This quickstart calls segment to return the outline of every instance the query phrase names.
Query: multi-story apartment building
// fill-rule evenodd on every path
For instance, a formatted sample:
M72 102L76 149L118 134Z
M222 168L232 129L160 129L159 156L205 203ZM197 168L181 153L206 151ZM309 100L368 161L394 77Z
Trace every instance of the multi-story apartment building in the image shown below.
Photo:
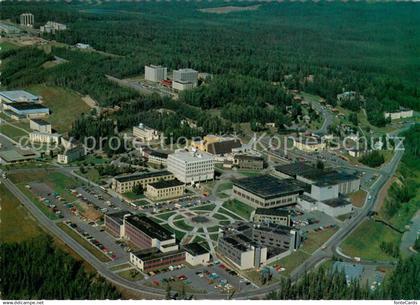
M157 182L163 180L174 180L174 175L168 171L158 171L156 172L149 172L137 173L125 175L117 176L112 179L112 189L118 193L122 193L131 192L134 186L141 185L144 190L146 189L148 184Z
M152 65L148 66L145 66L145 80L151 81L154 82L159 82L167 79L167 68L162 66L156 65Z
M173 81L176 82L187 82L192 84L195 86L197 85L198 77L198 71L188 68L182 68L184 69L174 70L173 73Z
M114 213L106 214L104 216L105 231L112 235L113 237L117 238L121 238L125 236L124 225L124 218L132 215L130 212L126 211L122 211Z
M147 184L147 190L145 194L149 199L156 201L169 199L183 196L185 189L185 184L177 179L172 180L163 180L153 183Z
M261 176L244 178L235 180L233 183L233 197L253 207L266 208L272 208L296 204L298 196L303 193L303 189L299 182L291 179L287 179L281 180L269 175L263 175Z
M48 21L45 25L40 27L40 32L43 33L49 33L54 34L58 31L62 31L67 30L67 26L65 24L57 23L59 22Z
M214 177L214 160L212 156L206 153L191 152L185 151L169 154L167 164L168 171L172 172L175 177L176 178L184 183L194 183L204 181L212 180Z
M29 134L30 138L30 142L35 143L60 143L60 139L61 135L57 133L48 133L42 132L34 131Z
M146 216L134 215L133 216L124 217L125 234L125 238L131 242L134 246L140 249L145 249L156 248L162 252L168 252L175 251L179 249L178 245L176 243L175 234L167 229L158 224Z

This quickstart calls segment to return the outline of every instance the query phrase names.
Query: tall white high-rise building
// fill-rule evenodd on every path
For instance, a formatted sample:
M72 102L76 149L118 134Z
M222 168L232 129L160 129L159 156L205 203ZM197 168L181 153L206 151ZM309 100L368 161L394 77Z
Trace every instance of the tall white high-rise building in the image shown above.
M203 181L212 180L214 177L214 160L212 156L206 153L191 152L185 151L176 152L168 156L167 169L179 180L185 183L193 183Z
M34 24L34 15L30 13L24 13L20 15L20 25L28 27L33 28Z
M151 81L154 82L159 82L163 80L167 79L167 68L165 67L153 65L149 65L151 66L145 66L145 80Z
M195 86L197 85L198 77L198 71L188 68L183 68L185 69L174 70L173 73L173 81L182 83L185 82L191 83Z

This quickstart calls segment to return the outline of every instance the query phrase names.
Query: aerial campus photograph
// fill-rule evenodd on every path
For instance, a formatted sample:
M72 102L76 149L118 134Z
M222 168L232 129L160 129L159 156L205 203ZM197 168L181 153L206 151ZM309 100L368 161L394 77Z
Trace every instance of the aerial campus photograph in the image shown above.
M135 302L177 300L260 301L364 300L417 305L420 291L420 3L383 1L69 1L0 1L0 298L5 302L42 302L131 300Z

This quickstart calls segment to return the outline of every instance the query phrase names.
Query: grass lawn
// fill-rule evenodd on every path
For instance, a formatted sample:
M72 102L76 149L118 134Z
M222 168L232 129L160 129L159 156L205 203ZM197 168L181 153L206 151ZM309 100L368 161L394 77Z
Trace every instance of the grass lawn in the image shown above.
M357 207L361 207L364 205L367 193L363 190L359 190L350 194L349 195L350 198L353 205Z
M380 247L381 242L391 242L400 243L401 235L383 224L372 220L366 220L349 236L344 241L341 245L343 252L348 255L354 257L359 257L372 260L388 260L393 258L382 251Z
M21 137L27 136L29 137L28 133L14 127L10 125L6 124L1 124L0 127L0 133L1 133L14 140L18 142Z
M194 228L185 223L185 221L183 220L178 221L174 222L174 225L178 228L189 232L193 230Z
M230 216L232 218L235 220L242 220L241 218L230 212L228 212L230 211L222 207L218 210L218 213Z
M133 269L125 270L121 272L119 272L116 274L128 280L133 281L138 281L143 279L144 278L143 274L134 268Z
M157 217L163 220L168 220L170 216L174 215L177 212L166 212L168 213L158 214L160 215L155 215L155 217Z
M225 220L229 219L224 215L219 213L217 213L213 215L213 217L219 220Z
M223 207L244 218L249 221L252 211L255 209L235 199L234 200L230 200L223 203Z
M71 228L65 224L61 223L57 225L68 235L88 251L102 262L107 262L111 260L110 258L103 253L98 249L96 248L80 235Z
M130 200L138 200L146 197L145 196L144 194L136 194L133 192L128 192L123 194L121 194L125 197Z
M32 217L26 210L24 206L20 202L3 184L0 184L0 201L1 205L0 214L0 240L2 243L11 242L18 242L36 237L44 233L43 232Z
M117 265L110 268L111 271L116 271L128 268L130 268L133 266L129 263L122 263L124 264Z
M307 238L304 242L302 247L301 250L308 254L311 254L316 250L321 247L321 245L327 241L338 229L336 228L329 228L324 230L316 232L313 231L308 234Z
M9 42L1 42L0 45L0 53L8 51L14 49L18 48L19 47Z
M288 276L293 270L304 262L310 255L307 254L299 250L281 259L270 264L271 265L275 265L277 264L286 269L286 270L281 273L283 275Z
M220 195L220 193L221 193L232 188L233 184L231 181L227 181L226 183L223 183L218 186L217 190L217 194Z
M50 108L51 114L48 119L51 123L53 128L62 133L69 131L74 121L81 116L82 113L88 113L90 109L88 105L84 102L78 94L70 90L58 87L41 85L35 85L24 89L43 97L44 105Z
M215 204L205 204L207 205L203 205L192 208L190 209L195 211L200 210L210 211L213 210L215 208Z

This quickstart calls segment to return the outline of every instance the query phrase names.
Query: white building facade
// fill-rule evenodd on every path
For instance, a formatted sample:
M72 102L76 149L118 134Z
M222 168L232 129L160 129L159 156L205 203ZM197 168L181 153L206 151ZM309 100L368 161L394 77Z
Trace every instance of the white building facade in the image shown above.
M151 81L154 82L159 82L167 79L167 68L162 66L152 65L148 66L145 66L145 80Z
M212 156L206 153L202 153L183 151L171 154L168 156L167 167L170 172L179 180L185 183L194 183L204 181L213 180L214 176L214 160Z

